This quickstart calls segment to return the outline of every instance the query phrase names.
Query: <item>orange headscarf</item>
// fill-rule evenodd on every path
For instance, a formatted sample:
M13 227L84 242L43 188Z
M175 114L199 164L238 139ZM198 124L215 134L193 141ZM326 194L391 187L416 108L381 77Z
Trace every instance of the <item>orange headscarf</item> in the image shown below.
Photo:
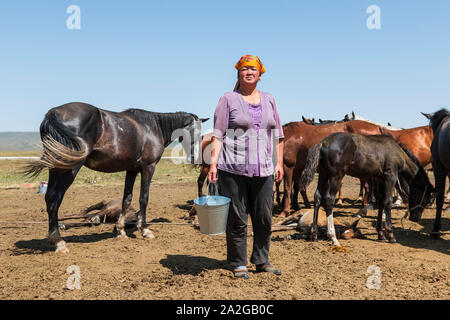
M245 55L240 58L240 60L236 63L235 67L238 71L243 67L247 66L251 66L255 67L259 70L261 75L266 72L266 70L264 66L258 56L254 55ZM234 90L235 92L239 87L239 79L236 83Z
M260 59L255 55L245 55L240 58L240 60L236 63L235 68L238 70L245 66L251 66L255 67L259 70L261 74L265 73L266 70Z

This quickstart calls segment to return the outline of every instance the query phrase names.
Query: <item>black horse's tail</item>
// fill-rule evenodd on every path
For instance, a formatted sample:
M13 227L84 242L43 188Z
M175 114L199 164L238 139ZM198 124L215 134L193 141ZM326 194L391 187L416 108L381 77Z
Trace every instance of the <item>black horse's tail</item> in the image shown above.
M45 168L68 170L75 168L78 165L88 156L88 147L84 140L78 137L63 124L62 124L53 110L50 110L46 115L40 127L41 138L43 147L43 151L40 159L28 163L22 172L23 174L32 178L36 176Z
M319 142L310 149L307 156L305 168L303 171L300 181L299 190L305 190L312 181L315 173L319 164L320 158L320 154L322 146L322 142Z

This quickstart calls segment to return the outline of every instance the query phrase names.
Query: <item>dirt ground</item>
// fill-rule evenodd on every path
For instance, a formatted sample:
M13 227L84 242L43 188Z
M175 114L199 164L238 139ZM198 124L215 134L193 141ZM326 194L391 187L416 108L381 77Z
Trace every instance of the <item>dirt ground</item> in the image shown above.
M181 225L150 225L156 239L143 239L139 232L130 230L128 240L114 237L112 225L79 228L61 231L71 252L67 254L56 254L46 241L47 217L43 195L37 194L37 182L28 188L3 188L0 192L0 299L284 299L450 299L449 269L450 265L449 212L444 213L442 222L444 234L440 240L433 240L428 236L434 220L435 207L426 210L420 223L405 221L402 229L400 220L406 209L393 209L394 231L398 244L376 241L376 211L371 211L359 224L367 239L342 240L341 244L348 247L348 252L329 252L330 241L287 240L286 236L296 231L273 232L270 257L272 263L283 270L282 276L254 272L255 266L249 264L250 280L235 279L227 268L225 235L205 236L191 226ZM184 183L151 185L149 208L146 221L184 223L183 217L191 207L190 200L196 197L196 185ZM60 210L60 216L77 212L99 201L123 196L122 186L74 185L68 190ZM348 201L335 209L335 216L346 222L353 222L359 206ZM356 199L359 191L359 180L345 177L343 193L345 198ZM69 290L67 286L69 275L66 271L73 264L80 268L80 289ZM380 268L380 288L368 287L367 280L375 275L366 273L371 265ZM134 190L133 207L138 208L139 185ZM14 224L18 221L42 221L42 224ZM248 250L250 256L252 241L249 229ZM315 183L307 190L312 200ZM274 223L282 220L275 215Z

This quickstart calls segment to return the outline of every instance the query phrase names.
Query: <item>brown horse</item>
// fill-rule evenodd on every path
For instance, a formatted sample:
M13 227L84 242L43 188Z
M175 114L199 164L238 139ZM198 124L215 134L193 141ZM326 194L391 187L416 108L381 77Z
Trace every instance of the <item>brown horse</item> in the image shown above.
M63 105L49 110L40 126L40 132L43 145L43 152L40 160L30 163L26 173L32 176L39 174L45 168L49 169L48 189L45 196L49 221L48 243L56 246L56 252L68 252L65 241L61 238L58 227L58 211L66 191L71 185L82 166L101 172L115 172L126 171L124 194L122 202L122 211L117 227L120 237L128 237L124 230L126 209L130 206L133 188L137 175L141 174L140 208L138 214L138 227L144 238L155 238L146 224L146 213L151 180L156 166L160 160L165 148L175 139L187 139L181 145L194 161L194 142L200 129L200 123L208 119L200 119L194 114L184 112L170 113L159 113L138 109L129 109L122 112L114 112L101 109L88 104L75 102Z
M290 197L292 188L292 183L294 180L294 195L293 200L294 204L298 202L297 196L299 180L306 164L306 160L309 149L324 138L333 133L338 132L357 133L367 135L372 135L381 134L381 130L379 126L373 124L365 121L356 120L326 125L314 126L308 125L303 122L292 122L283 126L285 138L284 155L284 185L283 208L283 212L280 216L285 216L289 215L291 203ZM310 204L304 189L301 192L305 203L305 207L309 208Z
M408 129L398 130L390 130L386 128L382 129L391 135L392 135L394 139L401 143L413 153L415 157L419 160L419 161L423 168L432 163L432 157L430 148L433 138L433 133L432 129L428 126L421 126Z

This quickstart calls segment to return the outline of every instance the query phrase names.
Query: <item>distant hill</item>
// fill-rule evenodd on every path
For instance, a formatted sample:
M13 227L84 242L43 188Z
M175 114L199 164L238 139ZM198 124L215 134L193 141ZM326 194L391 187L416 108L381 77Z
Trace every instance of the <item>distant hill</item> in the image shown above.
M0 132L0 152L26 151L40 150L42 146L39 132ZM178 141L173 141L167 148L172 148L178 145Z
M39 132L0 132L0 151L26 151L39 150L41 147L41 143L40 136Z

